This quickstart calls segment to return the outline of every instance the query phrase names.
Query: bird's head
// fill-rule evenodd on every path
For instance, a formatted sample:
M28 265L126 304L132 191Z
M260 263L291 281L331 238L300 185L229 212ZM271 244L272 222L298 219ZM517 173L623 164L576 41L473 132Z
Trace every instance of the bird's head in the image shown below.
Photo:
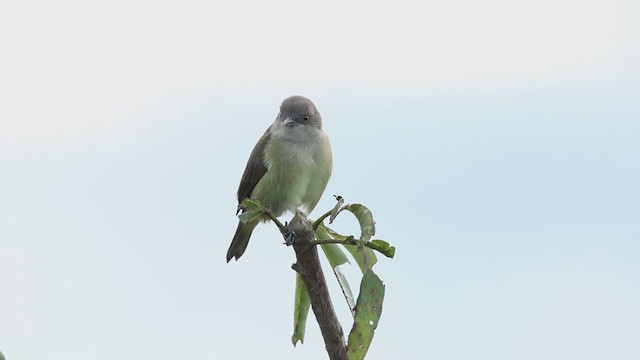
M284 126L291 127L295 127L303 125L316 127L320 129L322 128L322 120L320 114L314 104L306 97L296 95L286 98L282 103L280 107L280 112L278 115L278 119L283 122Z

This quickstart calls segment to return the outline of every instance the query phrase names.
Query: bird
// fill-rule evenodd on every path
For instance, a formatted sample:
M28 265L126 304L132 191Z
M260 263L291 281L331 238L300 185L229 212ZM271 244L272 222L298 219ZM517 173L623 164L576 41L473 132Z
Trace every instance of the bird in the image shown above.
M275 120L258 141L252 151L248 160L237 191L238 211L244 211L241 207L242 201L247 198L259 201L273 216L278 217L287 212L300 211L306 216L314 209L321 197L331 176L333 163L330 141L322 128L322 117L312 101L304 96L294 95L283 100ZM237 260L244 254L253 231L258 223L271 219L266 215L245 223L240 220L226 256L228 263L233 257Z

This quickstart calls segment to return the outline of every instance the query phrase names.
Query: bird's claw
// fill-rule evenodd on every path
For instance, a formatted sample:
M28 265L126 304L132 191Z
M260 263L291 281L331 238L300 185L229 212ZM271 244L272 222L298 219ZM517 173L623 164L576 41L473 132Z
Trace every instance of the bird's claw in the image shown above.
M284 236L285 244L288 246L292 246L295 241L297 236L294 230L290 227L288 223L285 223L286 231L287 229L286 233L283 233L283 238Z

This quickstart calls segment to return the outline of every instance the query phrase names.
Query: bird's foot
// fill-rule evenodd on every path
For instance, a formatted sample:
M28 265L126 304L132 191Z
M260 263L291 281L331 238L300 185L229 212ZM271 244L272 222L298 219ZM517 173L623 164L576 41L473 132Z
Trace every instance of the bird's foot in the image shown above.
M285 242L286 246L292 246L295 241L297 236L294 230L289 226L288 221L285 225L287 231L283 235Z

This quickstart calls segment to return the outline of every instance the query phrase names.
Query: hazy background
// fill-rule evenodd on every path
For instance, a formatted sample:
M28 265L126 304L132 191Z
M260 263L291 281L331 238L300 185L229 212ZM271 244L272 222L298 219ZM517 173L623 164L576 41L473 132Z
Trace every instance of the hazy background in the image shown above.
M396 259L380 259L376 269L388 289L382 318L369 354L370 359L504 360L525 359L640 359L640 67L640 4L637 0L471 1L441 2L190 2L110 1L101 4L77 1L17 2L3 5L0 15L0 307L0 349L9 360L28 359L326 359L323 342L311 315L304 345L291 346L294 273L289 267L295 258L271 224L259 226L243 259L226 265L224 257L235 228L236 188L251 148L276 116L281 99L296 93L312 98L320 110L334 149L335 171L317 212L331 208L333 193L369 206L377 221L378 236L397 246ZM347 332L351 325L347 308L336 292L335 304ZM345 233L356 231L355 221L344 215L334 226ZM359 271L349 265L343 270L356 280Z

